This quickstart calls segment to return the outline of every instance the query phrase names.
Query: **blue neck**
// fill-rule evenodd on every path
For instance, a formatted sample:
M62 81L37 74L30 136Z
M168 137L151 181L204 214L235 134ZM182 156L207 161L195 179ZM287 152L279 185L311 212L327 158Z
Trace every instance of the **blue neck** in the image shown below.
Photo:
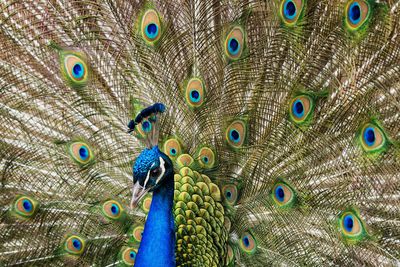
M135 267L175 267L175 236L174 219L172 211L174 188L174 178L173 177L165 177L165 183L161 187L154 191L150 210L146 221L142 238L137 256L135 260Z

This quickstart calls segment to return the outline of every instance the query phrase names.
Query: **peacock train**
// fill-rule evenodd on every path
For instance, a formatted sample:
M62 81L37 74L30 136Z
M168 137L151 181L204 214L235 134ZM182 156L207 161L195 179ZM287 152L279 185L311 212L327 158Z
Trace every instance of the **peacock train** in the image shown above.
M138 267L291 266L400 266L400 0L181 0L173 1L151 0L1 0L0 8L0 266L134 266Z

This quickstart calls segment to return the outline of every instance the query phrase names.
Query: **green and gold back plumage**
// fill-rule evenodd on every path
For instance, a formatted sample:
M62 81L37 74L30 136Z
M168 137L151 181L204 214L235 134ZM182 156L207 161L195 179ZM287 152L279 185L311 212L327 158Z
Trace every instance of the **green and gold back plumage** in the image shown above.
M127 125L142 108L157 102L165 104L166 110L160 118L159 148L173 160L175 171L174 212L176 236L176 262L178 266L331 266L394 266L400 264L400 142L400 2L366 0L318 1L314 0L228 1L3 1L0 5L0 163L1 169L0 266L49 266L130 266L134 264L152 195L145 197L136 209L130 209L133 161L154 135L147 135L147 128L139 126L130 134Z

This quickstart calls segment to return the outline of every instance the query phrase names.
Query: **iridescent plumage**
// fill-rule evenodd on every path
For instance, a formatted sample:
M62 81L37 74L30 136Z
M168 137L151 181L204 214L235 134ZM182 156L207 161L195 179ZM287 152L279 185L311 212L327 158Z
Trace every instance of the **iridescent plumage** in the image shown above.
M400 123L400 5L398 1L351 0L329 1L305 0L237 1L122 1L6 1L0 3L0 207L0 265L66 266L131 266L150 262L155 265L203 266L399 266L400 206Z

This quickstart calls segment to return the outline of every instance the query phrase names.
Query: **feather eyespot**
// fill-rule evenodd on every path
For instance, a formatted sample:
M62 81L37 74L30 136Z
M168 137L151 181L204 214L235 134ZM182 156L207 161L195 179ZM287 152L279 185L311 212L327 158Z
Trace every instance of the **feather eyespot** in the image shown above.
M170 155L172 156L176 156L177 154L177 150L175 148L171 148L169 151Z
M352 214L348 214L343 217L342 227L343 225L343 230L348 234L358 234L360 231L360 224L357 218L355 218Z
M80 164L86 164L92 161L94 157L93 153L88 145L83 142L75 142L69 145L69 153L72 159L76 162Z
M149 194L147 195L143 198L143 199L141 203L141 207L144 212L147 213L150 211L150 208L152 200L152 196Z
M247 128L244 122L240 120L235 120L237 121L232 122L226 131L226 139L229 145L233 147L233 148L237 148L241 147L244 143L245 141Z
M314 103L312 98L306 95L301 95L292 99L289 106L289 113L292 120L294 122L297 124L303 124L307 122L310 118L314 108Z
M301 15L304 8L304 1L302 0L285 0L281 2L280 11L280 15L284 23L289 26L292 26L296 24L298 20Z
M194 160L189 154L181 154L176 160L177 163L179 168L182 168L184 166L191 166L193 164Z
M102 206L102 210L104 215L108 218L114 220L121 218L123 211L124 211L122 207L117 201L113 200L109 200L105 202L104 202Z
M277 206L283 208L289 208L293 206L296 200L296 194L294 190L288 185L282 181L278 181L274 186L272 192L272 197Z
M146 119L144 120L143 120L141 124L141 129L142 127L143 132L148 133L151 131L152 127L152 125L150 121Z
M347 27L350 31L355 31L357 30L368 21L370 17L371 7L369 2L365 0L352 0L347 3L345 11L345 20Z
M34 216L38 209L38 202L34 199L30 197L26 196L18 196L14 201L13 209L18 216L25 218L30 218Z
M378 126L373 123L367 123L362 127L360 135L360 142L362 147L365 152L369 153L378 152L382 152L386 150L387 148L388 141L386 136L383 130Z
M85 57L81 54L76 52L71 52L65 51L67 52L63 52L61 58L63 62L62 67L61 65L62 72L68 83L73 87L81 87L86 85L88 77L88 68Z
M132 234L133 241L137 243L140 243L142 239L142 235L144 230L144 226L142 225L138 225L134 227L133 228L131 232Z
M227 43L229 54L234 56L238 54L241 48L240 49L240 44L238 40L235 38L233 37L228 40L228 45Z
M250 232L245 232L241 237L240 242L239 240L239 245L243 252L247 253L248 254L254 254L256 251L257 247L257 243L255 239Z
M192 78L187 82L185 96L186 101L190 107L195 108L201 107L204 102L205 94L204 84L200 79L196 78Z
M136 128L138 131L138 136L142 138L146 137L147 136L152 132L154 124L152 123L156 121L156 119L148 118L144 118L141 123L140 122L137 128Z
M164 143L163 147L164 153L172 159L175 159L182 153L181 148L180 142L175 138L171 138L167 140Z
M80 255L84 252L85 246L86 245L85 240L81 237L76 235L72 235L68 237L65 242L65 249L69 254L76 255Z
M133 248L125 248L122 252L121 254L123 262L127 265L132 266L135 264L136 257L137 253L137 249Z
M339 217L339 227L341 231L342 235L345 239L347 241L351 243L354 243L359 241L364 238L367 234L366 230L365 229L364 223L359 216L357 212L351 209L350 210L343 212Z
M203 147L199 150L198 155L198 161L199 165L203 168L209 169L213 167L214 167L215 161L215 155L212 149L211 149L207 147Z
M222 192L226 203L232 206L236 204L238 197L238 190L236 186L232 184L229 184L222 187Z
M154 9L150 9L145 12L142 18L141 26L141 30L142 36L146 42L150 44L154 44L157 40L158 41L161 35L161 22L158 14Z
M245 35L244 31L241 27L237 26L236 25L229 33L226 38L225 43L225 53L228 58L232 60L236 60L240 58L242 54L244 48L245 42Z

